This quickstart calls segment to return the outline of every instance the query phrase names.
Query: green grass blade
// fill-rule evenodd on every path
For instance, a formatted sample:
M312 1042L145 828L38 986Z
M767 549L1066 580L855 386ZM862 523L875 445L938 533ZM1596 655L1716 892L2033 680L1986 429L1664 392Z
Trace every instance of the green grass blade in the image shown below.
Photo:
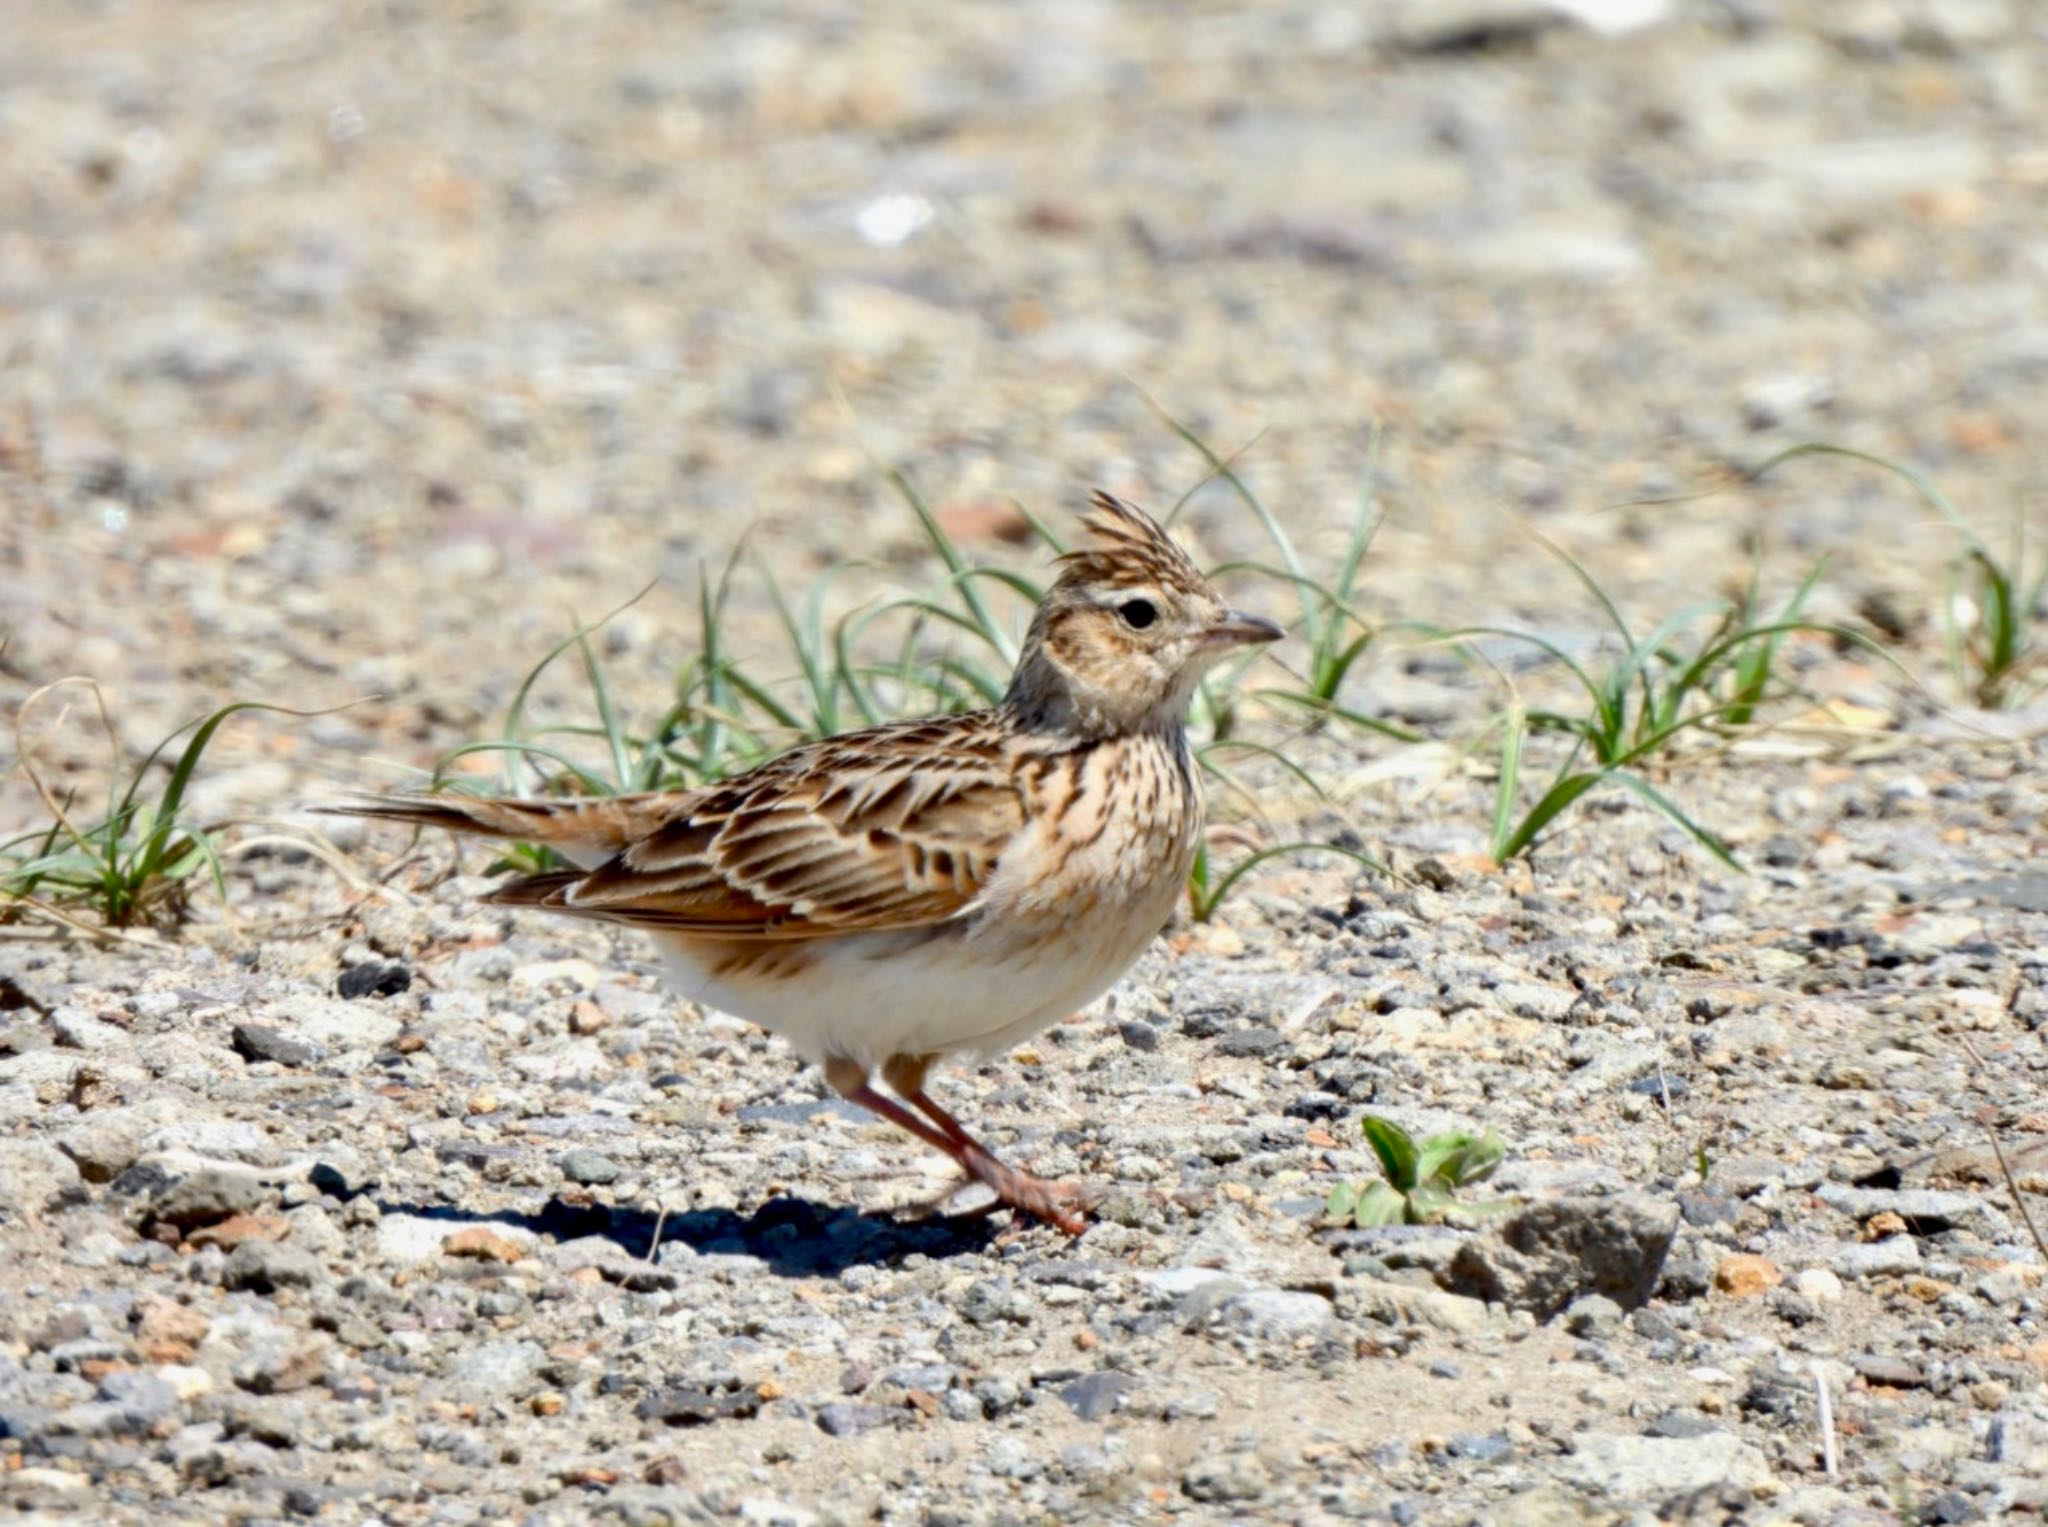
M1196 912L1197 921L1207 921L1241 879L1261 864L1276 857L1313 853L1333 854L1348 858L1375 874L1392 877L1388 867L1368 854L1331 843L1308 841L1296 841L1262 849L1237 862L1214 886Z
M1517 703L1504 715L1492 828L1489 840L1491 856L1497 864L1505 864L1510 856L1507 847L1512 838L1513 814L1519 799L1520 778L1526 729L1525 711Z
M1626 770L1614 770L1610 776L1614 782L1633 792L1673 822L1729 869L1742 873L1743 868L1726 842L1683 812L1670 800L1639 776Z
M1553 784L1507 836L1495 853L1496 862L1503 865L1525 852L1550 823L1606 777L1608 770L1598 769L1564 775Z

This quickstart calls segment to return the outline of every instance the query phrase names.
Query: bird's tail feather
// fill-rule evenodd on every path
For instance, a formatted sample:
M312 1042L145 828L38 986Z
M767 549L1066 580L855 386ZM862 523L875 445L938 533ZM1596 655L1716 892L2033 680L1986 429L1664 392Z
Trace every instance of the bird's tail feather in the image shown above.
M445 794L380 796L318 808L326 813L385 820L495 838L545 844L578 863L593 864L605 860L656 826L665 814L645 795L563 800L537 800Z

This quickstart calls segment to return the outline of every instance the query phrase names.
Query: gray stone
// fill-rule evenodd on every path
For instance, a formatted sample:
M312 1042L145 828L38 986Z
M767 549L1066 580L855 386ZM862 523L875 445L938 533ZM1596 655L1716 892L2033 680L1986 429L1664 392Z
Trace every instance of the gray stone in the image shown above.
M178 1396L171 1383L154 1373L138 1369L124 1369L108 1373L100 1382L97 1393L100 1400L118 1409L125 1431L147 1431L177 1410Z
M1563 1477L1580 1487L1601 1492L1615 1501L1648 1502L1729 1486L1747 1489L1768 1487L1772 1476L1762 1455L1729 1432L1714 1432L1686 1438L1648 1437L1609 1433L1584 1433L1574 1438L1574 1451L1564 1464Z
M253 1212L264 1205L270 1196L263 1183L252 1173L205 1167L169 1184L152 1201L149 1218L186 1232L242 1214Z
M1624 1312L1616 1302L1600 1294L1587 1294L1573 1300L1564 1311L1565 1327L1571 1334L1596 1339L1606 1339L1616 1334L1622 1327Z
M1910 1236L1896 1235L1875 1242L1842 1244L1829 1254L1830 1267L1842 1277L1853 1280L1898 1275L1918 1270L1922 1261L1917 1243Z
M816 1414L817 1426L829 1435L837 1437L855 1436L894 1423L900 1413L877 1405L849 1401L837 1401L821 1407Z
M1227 1328L1239 1330L1260 1340L1290 1341L1304 1337L1319 1337L1330 1333L1334 1325L1334 1313L1330 1302L1317 1294L1266 1288L1246 1290L1225 1300L1220 1308L1220 1319Z
M239 1023L232 1030L232 1046L247 1062L268 1061L291 1067L310 1067L325 1059L326 1050L320 1045L263 1025Z
M222 1272L222 1283L225 1288L268 1294L283 1288L303 1288L311 1286L325 1278L325 1268L311 1253L302 1248L282 1243L251 1240L238 1245L228 1257Z
M2037 1411L2006 1408L1993 1417L1986 1440L1986 1457L1991 1462L2005 1466L2017 1474L2037 1478L2048 1478L2048 1416Z
M1863 1222L1887 1212L1899 1215L1914 1235L1936 1235L1952 1228L1964 1230L1985 1240L2000 1244L2012 1238L2015 1232L2012 1221L1989 1202L1973 1193L1927 1189L1874 1189L1827 1182L1817 1189L1816 1197L1844 1214Z
M545 1351L537 1342L529 1340L500 1340L469 1347L457 1354L447 1367L447 1375L466 1397L500 1399L519 1395L532 1382L546 1361Z
M1503 1433L1460 1433L1451 1435L1446 1449L1450 1456L1472 1460L1481 1463L1493 1463L1504 1462L1513 1456L1514 1448L1510 1439Z
M1419 1327L1460 1334L1473 1334L1485 1329L1490 1319L1487 1305L1480 1300L1439 1290L1380 1280L1361 1280L1347 1287L1342 1297L1346 1313L1399 1328Z
M1216 1043L1215 1050L1221 1055L1244 1058L1262 1058L1275 1054L1286 1046L1286 1039L1275 1028L1260 1026L1225 1033Z
M144 1154L149 1134L174 1120L180 1104L166 1097L128 1106L94 1109L56 1138L56 1145L77 1164L84 1179L95 1184L111 1182Z
M51 1011L50 1022L57 1044L66 1048L89 1051L102 1051L127 1037L122 1030L95 1017L81 1008L61 1006Z
M601 1153L585 1149L576 1149L565 1153L558 1163L565 1177L578 1184L592 1186L608 1184L618 1179L622 1170L616 1162Z
M962 1317L970 1324L984 1326L1007 1320L1021 1323L1030 1320L1030 1308L1013 1284L1006 1280L977 1279L966 1291L961 1304Z
M1096 1421L1113 1414L1134 1385L1130 1377L1121 1373L1105 1370L1085 1375L1060 1388L1059 1396L1083 1421Z
M13 1139L0 1140L0 1208L13 1213L40 1214L62 1198L81 1190L81 1171L72 1158L58 1149L38 1141Z
M1449 1291L1530 1311L1546 1321L1583 1294L1601 1294L1627 1310L1645 1303L1653 1292L1679 1222L1678 1206L1639 1195L1558 1198L1536 1202L1467 1241L1438 1277Z

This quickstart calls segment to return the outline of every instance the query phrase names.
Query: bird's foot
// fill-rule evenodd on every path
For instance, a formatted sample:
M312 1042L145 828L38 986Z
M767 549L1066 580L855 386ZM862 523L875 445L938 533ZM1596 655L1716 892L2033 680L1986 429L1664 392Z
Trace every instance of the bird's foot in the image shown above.
M994 1193L996 1205L1007 1206L1075 1238L1087 1231L1086 1212L1098 1196L1079 1183L1046 1180L1009 1166L983 1150L975 1149L962 1161L970 1172Z

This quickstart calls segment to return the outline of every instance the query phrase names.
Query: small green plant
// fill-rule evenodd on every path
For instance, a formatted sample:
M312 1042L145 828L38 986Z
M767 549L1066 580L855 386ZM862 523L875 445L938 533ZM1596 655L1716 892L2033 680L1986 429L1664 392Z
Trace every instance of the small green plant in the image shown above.
M99 816L80 822L76 790L58 799L33 766L22 724L36 702L60 686L48 685L25 700L16 719L18 766L40 796L50 818L48 825L0 843L0 923L31 916L75 927L78 912L90 913L109 928L176 923L186 914L192 880L204 869L224 898L220 824L202 825L189 819L185 799L199 765L222 724L239 712L260 711L293 716L319 714L254 702L229 703L163 737L123 778L116 729L99 688L83 680L64 680L89 687L117 763L110 773L106 808ZM158 783L158 766L168 761L169 773ZM173 760L169 752L180 738L186 739Z
M1495 1199L1474 1204L1457 1202L1456 1191L1489 1178L1504 1158L1504 1145L1491 1127L1478 1134L1460 1130L1447 1131L1418 1142L1405 1130L1385 1117L1366 1115L1360 1125L1383 1171L1383 1181L1338 1185L1326 1199L1325 1218L1337 1225L1367 1228L1400 1224L1433 1224L1455 1216L1478 1217L1516 1207L1513 1199Z
M1795 458L1830 455L1877 467L1905 481L1953 529L1961 545L1950 565L1941 616L1949 667L1957 686L1983 709L2014 708L2028 703L2048 689L2048 642L2041 625L2048 616L2048 559L2030 570L2023 521L2016 514L2010 551L2001 556L1973 529L1944 494L1916 470L1880 456L1832 444L1808 443L1780 452L1754 470L1752 480Z
M1645 777L1644 770L1661 762L1690 734L1726 735L1756 724L1760 709L1792 688L1778 679L1777 662L1784 639L1793 632L1823 632L1855 642L1856 635L1804 619L1803 612L1822 570L1811 571L1773 616L1763 611L1754 574L1742 600L1710 599L1686 605L1639 639L1615 602L1576 560L1551 546L1593 596L1619 634L1621 654L1606 667L1591 666L1543 635L1500 627L1469 627L1440 634L1453 642L1486 635L1532 646L1562 666L1588 702L1584 709L1529 708L1516 700L1500 717L1495 799L1489 851L1502 865L1530 849L1554 821L1593 789L1612 784L1634 793L1724 864L1740 868L1727 842L1683 810ZM1562 735L1570 744L1553 775L1525 808L1522 795L1528 739L1534 732Z

